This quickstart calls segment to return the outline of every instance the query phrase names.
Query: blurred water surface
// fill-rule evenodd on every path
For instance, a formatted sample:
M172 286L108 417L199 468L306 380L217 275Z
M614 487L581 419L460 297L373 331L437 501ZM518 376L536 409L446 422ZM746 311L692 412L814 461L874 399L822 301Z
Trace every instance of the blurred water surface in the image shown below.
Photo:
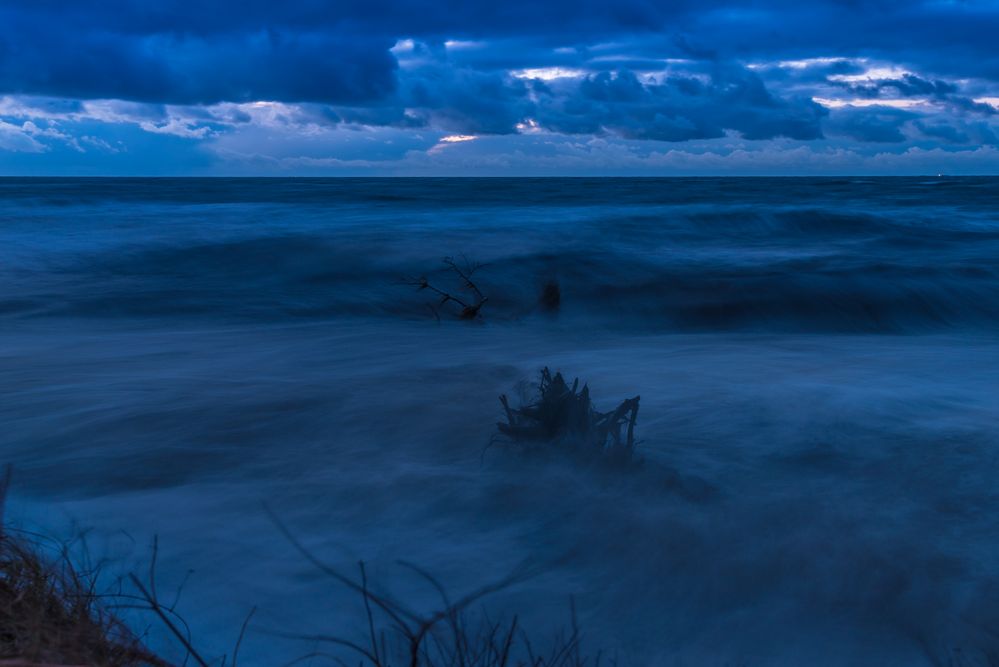
M195 569L180 607L210 654L229 651L248 608L260 607L240 658L245 665L275 665L315 648L269 636L265 630L354 634L365 630L357 602L300 559L265 515L265 501L316 554L347 571L364 558L376 579L416 604L432 605L436 594L395 564L398 558L420 563L459 593L503 575L527 558L545 573L492 598L493 613L521 613L523 624L544 635L563 623L573 594L591 646L616 650L622 665L902 665L981 664L999 649L999 533L996 529L999 395L999 178L878 179L0 179L0 453L17 467L13 516L29 525L70 534L74 523L93 528L88 543L122 571L145 560L152 535L161 536L160 580L167 589ZM536 460L487 444L500 414L497 394L512 393L545 364L588 380L599 407L641 393L641 468L614 472L565 460ZM488 298L482 322L434 321L425 297L400 279L425 274L436 284L457 287L439 260L463 254L483 265L476 275ZM538 304L545 286L560 286L560 308L554 313Z

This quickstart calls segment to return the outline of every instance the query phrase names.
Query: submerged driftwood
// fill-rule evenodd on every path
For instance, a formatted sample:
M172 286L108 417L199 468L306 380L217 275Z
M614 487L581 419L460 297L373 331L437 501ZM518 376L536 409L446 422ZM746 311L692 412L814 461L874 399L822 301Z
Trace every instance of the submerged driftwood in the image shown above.
M640 396L622 401L616 409L610 412L601 412L595 409L591 401L588 387L585 383L580 390L578 377L570 387L560 373L553 374L547 367L541 371L538 399L534 403L515 409L510 406L506 395L501 395L500 400L508 421L496 423L500 433L515 442L526 444L552 443L585 455L605 456L617 460L627 461L633 458L636 443L635 432Z

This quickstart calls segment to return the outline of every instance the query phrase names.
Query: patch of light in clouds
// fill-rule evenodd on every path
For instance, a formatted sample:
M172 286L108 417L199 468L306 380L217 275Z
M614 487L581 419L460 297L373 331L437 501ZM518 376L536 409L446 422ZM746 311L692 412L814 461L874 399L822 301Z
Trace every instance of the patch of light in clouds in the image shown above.
M871 99L867 98L849 99L833 99L821 97L812 97L813 101L826 107L831 108L856 107L873 107L877 106L901 109L908 109L921 106L928 104L928 100L915 98L911 99Z
M777 63L778 67L794 69L804 69L815 66L828 65L850 59L839 57L815 57L795 60L784 60Z
M426 152L431 155L439 153L449 146L460 144L473 141L480 138L476 135L454 134L456 135L448 135L440 138L437 143Z
M542 131L540 124L534 118L528 118L521 122L516 124L515 126L519 133L525 134L530 133L538 133Z
M913 75L913 72L903 68L892 66L880 66L869 68L863 72L858 74L841 74L831 75L827 78L832 81L847 83L853 83L891 79L900 79L906 76Z
M529 68L510 71L510 75L516 78L527 79L553 80L561 78L580 78L585 75L585 71L577 68L549 67L544 67L540 68Z
M415 43L413 39L406 38L398 40L390 50L394 54L409 53L415 50Z
M482 41L459 40L446 40L444 43L446 49L451 50L463 50L483 48L487 45Z

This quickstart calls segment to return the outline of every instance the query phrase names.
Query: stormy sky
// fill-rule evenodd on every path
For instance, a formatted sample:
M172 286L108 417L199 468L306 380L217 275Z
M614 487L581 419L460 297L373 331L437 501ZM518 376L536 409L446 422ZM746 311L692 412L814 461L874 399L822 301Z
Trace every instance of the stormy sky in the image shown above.
M35 0L31 2L0 0L0 174L243 175L906 174L999 173L999 0L788 0L572 1L268 0Z

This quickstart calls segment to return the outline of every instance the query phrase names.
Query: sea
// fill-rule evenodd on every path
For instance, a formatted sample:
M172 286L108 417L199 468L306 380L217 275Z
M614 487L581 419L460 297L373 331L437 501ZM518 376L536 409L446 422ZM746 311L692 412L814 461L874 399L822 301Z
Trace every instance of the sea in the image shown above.
M674 178L0 179L0 461L14 466L5 517L9 525L55 541L93 567L106 589L134 595L127 574L150 580L190 629L191 643L212 660L231 654L249 612L239 665L337 664L324 655L358 658L323 637L366 641L363 601L313 562L357 578L361 561L371 587L423 613L442 605L428 574L455 598L518 572L531 572L470 606L473 618L512 619L540 647L576 620L585 651L609 664L647 666L993 665L999 653L999 177L912 178ZM610 411L623 399L639 396L637 461L622 466L496 439L501 394L529 404L543 367L586 383L596 408ZM178 662L185 653L158 618L123 604L121 614L151 646ZM477 306L476 318L462 318L463 304Z

